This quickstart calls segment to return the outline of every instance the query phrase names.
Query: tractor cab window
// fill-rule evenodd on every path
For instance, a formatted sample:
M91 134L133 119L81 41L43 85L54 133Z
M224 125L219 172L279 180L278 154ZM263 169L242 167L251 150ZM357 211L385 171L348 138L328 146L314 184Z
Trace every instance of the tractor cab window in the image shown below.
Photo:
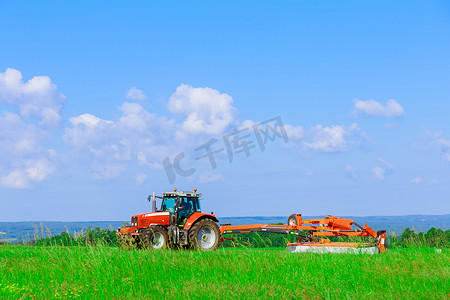
M201 212L200 203L199 198L195 197L190 197L190 201L192 202L193 210L195 212Z
M167 211L171 213L175 213L175 210L177 198L175 197L164 197L163 201L162 202L161 210L163 211Z

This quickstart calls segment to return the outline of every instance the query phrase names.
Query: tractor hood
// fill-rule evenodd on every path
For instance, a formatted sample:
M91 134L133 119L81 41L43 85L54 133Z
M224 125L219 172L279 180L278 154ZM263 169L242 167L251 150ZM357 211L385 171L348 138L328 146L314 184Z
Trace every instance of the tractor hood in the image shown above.
M168 212L153 212L151 213L138 214L133 216L132 217L132 225L136 226L140 228L144 228L148 227L152 225L166 225L166 226L170 225L170 213Z

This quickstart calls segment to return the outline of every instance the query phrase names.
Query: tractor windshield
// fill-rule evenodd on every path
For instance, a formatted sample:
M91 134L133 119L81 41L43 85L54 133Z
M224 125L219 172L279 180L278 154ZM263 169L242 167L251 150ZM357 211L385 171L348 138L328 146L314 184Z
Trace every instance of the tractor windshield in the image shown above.
M193 213L194 212L200 212L201 210L199 201L198 197L186 197L180 196L180 200L182 203L186 203L186 205L181 205L181 207L184 211L184 214L189 215ZM163 211L167 211L172 213L176 213L175 212L177 197L164 197L162 203L161 210Z

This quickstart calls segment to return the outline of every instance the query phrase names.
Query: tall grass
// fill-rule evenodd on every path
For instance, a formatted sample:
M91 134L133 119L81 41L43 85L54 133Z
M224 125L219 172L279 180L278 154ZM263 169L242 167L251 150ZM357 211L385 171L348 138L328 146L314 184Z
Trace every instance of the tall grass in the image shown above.
M237 248L220 249L216 252L125 250L115 247L99 246L41 247L8 245L0 247L0 299L66 299L70 298L93 299L142 299L147 298L166 299L247 299L264 298L289 299L448 299L450 295L450 249L444 249L440 254L429 248L413 248L401 249L378 255L287 253L285 249L267 248L263 249Z

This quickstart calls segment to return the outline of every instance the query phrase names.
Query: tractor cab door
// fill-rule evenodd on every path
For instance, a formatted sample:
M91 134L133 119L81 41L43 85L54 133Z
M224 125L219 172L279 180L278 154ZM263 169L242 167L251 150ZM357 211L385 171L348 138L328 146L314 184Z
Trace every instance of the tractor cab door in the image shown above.
M177 221L178 225L182 225L185 223L186 219L190 217L194 212L200 211L199 200L198 202L198 197L186 197L180 196L179 199L177 209L178 216L178 220Z

